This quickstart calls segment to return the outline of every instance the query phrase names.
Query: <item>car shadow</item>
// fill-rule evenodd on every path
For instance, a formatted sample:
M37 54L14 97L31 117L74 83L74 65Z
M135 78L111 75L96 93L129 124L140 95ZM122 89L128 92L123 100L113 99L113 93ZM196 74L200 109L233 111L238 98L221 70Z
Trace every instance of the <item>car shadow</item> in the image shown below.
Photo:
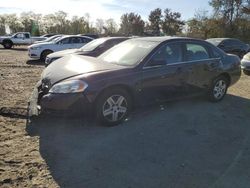
M14 47L8 50L21 51L27 51L28 50L26 46L26 48L24 47Z
M31 60L27 60L26 63L26 64L31 65L44 66L45 66L45 65L44 61L40 60L36 60L30 59Z
M243 182L250 182L247 176L241 174L248 174L250 167L250 159L245 157L249 142L250 100L242 97L227 95L224 100L219 103L211 103L200 98L181 100L141 107L133 112L128 120L118 126L110 127L101 126L93 121L84 118L72 119L62 118L42 117L28 123L26 128L29 136L40 136L40 152L47 164L53 177L60 187L137 187L209 187L214 184L220 187L228 187L224 184L234 181L235 188ZM240 173L233 171L240 165ZM233 174L234 178L228 178L229 174Z
M27 110L26 108L18 107L1 107L0 110L0 115L4 117L15 118L23 119L27 119Z

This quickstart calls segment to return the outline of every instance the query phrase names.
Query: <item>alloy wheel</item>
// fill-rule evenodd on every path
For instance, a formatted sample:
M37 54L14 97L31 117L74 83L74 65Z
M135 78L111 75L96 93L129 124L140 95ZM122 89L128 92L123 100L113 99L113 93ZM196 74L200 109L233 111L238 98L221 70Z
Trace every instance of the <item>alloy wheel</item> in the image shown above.
M223 80L218 80L214 86L213 93L214 97L218 100L220 99L225 95L227 87L227 83Z
M128 105L126 99L121 95L112 95L104 102L103 106L102 111L104 118L111 122L115 122L121 120L127 112L128 108Z

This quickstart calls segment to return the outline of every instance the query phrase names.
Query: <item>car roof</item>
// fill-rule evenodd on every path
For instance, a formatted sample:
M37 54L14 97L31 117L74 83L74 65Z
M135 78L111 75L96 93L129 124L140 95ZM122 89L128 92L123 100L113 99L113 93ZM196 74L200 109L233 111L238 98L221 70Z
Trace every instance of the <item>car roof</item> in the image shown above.
M130 37L100 37L102 38L98 38L94 40L103 39L106 41L113 39L115 40L118 39L130 39Z
M158 43L164 42L170 40L187 40L200 41L204 41L204 40L192 38L186 37L169 36L161 36L159 37L136 37L131 39L136 40L148 41L155 42L160 42Z
M74 37L87 38L93 40L93 38L85 36L71 35L64 35L59 39L62 39L70 37Z
M227 40L231 39L229 40L238 40L240 39L232 38L210 38L206 40L215 40L220 41Z

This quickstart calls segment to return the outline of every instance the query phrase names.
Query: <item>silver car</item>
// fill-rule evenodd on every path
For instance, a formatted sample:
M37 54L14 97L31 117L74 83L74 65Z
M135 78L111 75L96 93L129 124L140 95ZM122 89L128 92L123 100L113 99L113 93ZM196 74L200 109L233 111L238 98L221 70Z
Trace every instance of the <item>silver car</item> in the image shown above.
M241 61L241 66L243 71L246 75L250 75L250 52L245 55L244 56L242 60Z

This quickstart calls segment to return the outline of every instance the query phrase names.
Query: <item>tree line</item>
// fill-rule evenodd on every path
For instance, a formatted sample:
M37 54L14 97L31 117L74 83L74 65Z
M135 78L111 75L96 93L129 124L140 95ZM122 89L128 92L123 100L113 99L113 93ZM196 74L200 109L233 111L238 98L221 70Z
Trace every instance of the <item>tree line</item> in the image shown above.
M6 30L10 30L12 33L22 31L30 32L34 35L39 35L47 33L75 34L94 33L105 35L122 35L129 36L133 35L140 36L146 36L151 35L155 36L170 35L186 36L205 39L207 38L220 37L230 37L237 38L250 43L250 0L211 0L207 3L213 8L213 13L209 15L208 11L204 10L198 10L191 19L184 21L181 16L181 12L175 12L168 8L164 9L157 8L151 11L147 20L143 20L139 14L133 12L124 14L121 16L119 25L111 18L106 20L102 19L97 19L94 23L90 22L90 15L86 14L83 16L73 16L70 20L67 13L63 11L59 11L53 14L44 15L31 12L23 12L18 16L15 14L4 14L0 15L0 34L2 35L6 34Z

